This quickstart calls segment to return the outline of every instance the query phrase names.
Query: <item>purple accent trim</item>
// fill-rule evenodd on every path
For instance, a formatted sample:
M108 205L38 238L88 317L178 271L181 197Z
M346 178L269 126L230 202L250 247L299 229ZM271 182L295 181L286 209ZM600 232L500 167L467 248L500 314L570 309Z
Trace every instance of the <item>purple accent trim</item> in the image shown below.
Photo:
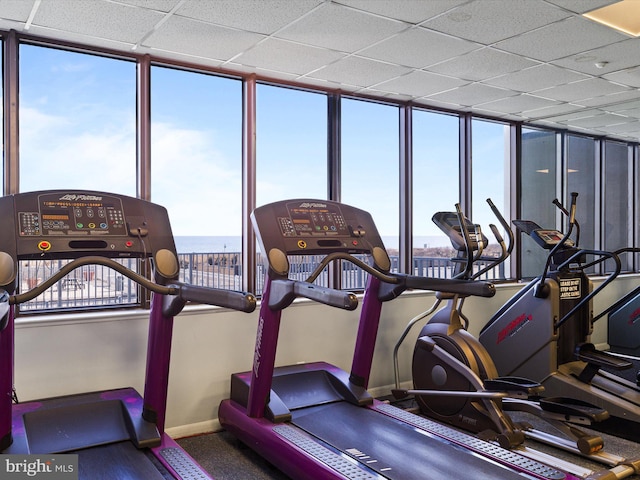
M370 375L382 306L382 302L378 298L378 294L381 281L371 275L369 275L361 310L360 319L351 372L352 381L364 383L358 385L368 389L368 384Z
M261 456L268 459L270 463L293 479L299 480L338 479L342 480L346 478L330 467L321 463L293 444L273 431L275 425L264 418L252 418L247 415L245 410L238 404L230 400L223 400L219 408L219 420L224 428L253 449Z
M12 401L13 379L14 349L14 328L15 306L10 307L8 322L6 328L0 332L0 449L5 449L11 444L12 420Z
M281 310L273 311L268 307L272 280L270 274L266 274L259 317L249 395L246 415L250 417L259 418L264 416L265 407L268 400L271 389L280 324Z
M159 432L164 434L170 361L173 321L173 317L165 317L162 313L163 295L153 294L152 299L150 313L146 371L145 379L144 402L145 410L149 410L157 416L155 420Z

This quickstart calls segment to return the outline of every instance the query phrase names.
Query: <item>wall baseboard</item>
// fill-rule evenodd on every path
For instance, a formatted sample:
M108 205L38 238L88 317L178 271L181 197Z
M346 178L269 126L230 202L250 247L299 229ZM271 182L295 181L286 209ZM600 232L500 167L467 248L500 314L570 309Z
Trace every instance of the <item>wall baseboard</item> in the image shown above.
M167 428L166 432L172 439L177 439L209 433L217 432L223 429L217 418L216 419L190 424Z

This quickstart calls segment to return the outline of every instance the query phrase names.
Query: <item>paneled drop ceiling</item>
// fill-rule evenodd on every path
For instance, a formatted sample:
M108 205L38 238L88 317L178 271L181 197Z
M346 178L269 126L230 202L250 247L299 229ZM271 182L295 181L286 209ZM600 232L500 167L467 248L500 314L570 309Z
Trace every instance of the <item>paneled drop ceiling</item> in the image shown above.
M494 117L571 130L636 142L640 140L640 40L586 18L581 14L612 4L616 0L0 0L0 28L59 40L219 68L240 74L255 73L260 77L396 100L411 101L420 105L471 112Z

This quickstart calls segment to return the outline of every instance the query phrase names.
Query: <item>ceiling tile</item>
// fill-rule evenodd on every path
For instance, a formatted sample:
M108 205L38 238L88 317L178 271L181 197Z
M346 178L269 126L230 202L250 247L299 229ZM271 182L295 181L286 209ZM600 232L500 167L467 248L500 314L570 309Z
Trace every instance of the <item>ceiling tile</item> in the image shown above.
M583 107L567 103L556 103L555 105L529 110L524 110L520 113L525 119L534 120L539 120L544 118L566 114L574 113L585 108Z
M552 3L566 9L580 14L612 4L617 2L620 0L546 0L550 3Z
M589 118L602 113L599 109L583 109L581 110L576 110L562 114L554 116L547 117L545 120L559 123L566 124L575 120L580 119Z
M343 84L351 85L365 88L404 74L408 73L409 69L403 67L354 56L350 56L329 65L309 74L309 77L334 81Z
M553 62L556 65L581 72L598 76L602 76L612 72L633 67L638 65L638 57L629 55L630 51L639 50L639 39L629 39L596 49L587 51L577 55L557 60Z
M403 93L418 97L426 96L445 91L467 84L468 82L454 78L422 71L414 71L410 73L375 85L374 89L388 92L399 93Z
M548 64L542 64L511 73L498 77L486 80L484 83L523 92L527 92L540 89L569 83L589 78L585 75Z
M640 88L640 67L635 67L619 71L604 75L604 78L613 82L620 83L631 87Z
M543 61L550 61L587 51L612 43L624 40L628 37L614 30L581 17L572 17L565 20L551 24L516 37L499 42L494 46L506 51Z
M161 13L136 7L99 0L92 0L90 9L86 7L86 3L73 0L57 0L53 2L41 2L33 20L33 25L85 35L93 37L117 40L121 42L136 43L165 16Z
M272 70L302 75L334 62L344 57L344 54L331 50L308 46L274 38L269 38L234 59L234 61L251 66Z
M640 92L636 89L632 89L606 95L596 96L592 98L586 98L578 100L575 103L589 107L597 107L610 109L613 106L620 104L625 104L640 98Z
M640 106L635 108L626 109L618 111L619 114L624 116L633 118L640 119Z
M26 22L28 19L35 2L34 0L25 0L21 1L11 0L0 0L0 10L2 19L22 22Z
M169 12L181 2L181 0L112 0L116 3L120 3L158 11L166 13Z
M562 101L573 102L583 99L587 99L608 94L630 90L626 87L615 84L599 78L592 78L555 87L532 91L535 95L543 97Z
M400 33L361 51L357 55L417 68L422 68L465 53L481 48L481 45L457 38L417 27Z
M325 3L320 7L275 34L278 37L306 44L328 48L351 53L364 48L374 43L382 40L409 27L405 23L372 15L346 7L331 3Z
M176 52L180 52L195 56L208 57L219 60L228 60L254 45L265 37L259 34L221 27L177 16L172 16L144 41L144 45L152 48ZM202 41L207 38L210 41Z
M462 38L486 44L490 44L531 30L567 17L571 14L545 2L532 2L528 0L509 0L508 4L500 1L475 0L475 1L462 5L445 14L424 23L425 27Z
M518 93L512 91L480 84L473 84L464 86L445 92L429 96L428 98L431 99L459 104L465 106L470 106L482 104L499 99L518 95Z
M522 94L520 95L507 97L481 104L480 107L486 110L494 111L504 113L511 113L513 114L529 110L540 109L544 107L554 106L558 104L559 102L530 95Z
M640 109L640 96L638 99L621 103L614 105L609 105L607 108L608 111L614 112L618 112L632 110Z
M604 127L602 126L614 125L626 122L626 117L614 114L601 114L588 117L575 119L571 120L570 124L575 127L575 126L585 128Z
M322 3L322 0L297 0L293 2L289 0L218 0L214 1L188 0L177 10L176 15L183 16L208 22L264 34L271 34L284 27L301 16L309 12Z
M463 79L465 80L478 81L521 70L538 64L538 63L524 58L497 50L489 47L483 48L427 68L429 71Z
M447 11L459 5L467 2L469 0L440 0L436 1L414 0L334 0L335 2L353 7L357 9L416 24L424 21Z
M123 51L130 52L137 45L133 42L125 42L98 37L94 37L87 34L82 34L53 29L37 26L32 26L28 31L29 34L44 38L51 38L60 41L93 46L95 48L102 48L117 51Z
M414 104L428 108L435 108L455 111L458 112L467 112L471 110L466 107L461 107L454 103L439 101L426 97L424 98L419 98L414 100Z
M614 134L629 133L633 133L637 139L640 135L640 121L629 121L629 122L621 124L606 126L604 129L608 132Z

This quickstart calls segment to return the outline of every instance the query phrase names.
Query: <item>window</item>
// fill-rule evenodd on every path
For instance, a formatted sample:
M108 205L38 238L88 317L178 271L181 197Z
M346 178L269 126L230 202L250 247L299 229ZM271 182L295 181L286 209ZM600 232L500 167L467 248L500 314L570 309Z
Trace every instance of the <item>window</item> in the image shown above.
M487 199L491 200L500 214L509 222L510 169L509 126L499 123L473 119L472 124L472 221L481 226L481 231L489 241L489 245L482 255L486 257L499 257L502 251L489 227L490 223L496 225L505 242L508 242L507 234L488 204ZM485 274L490 278L495 279L506 279L509 275L509 266L510 258ZM483 269L485 262L479 262L478 267Z
M604 212L602 229L603 235L603 249L607 251L613 251L633 245L632 236L632 228L630 222L633 209L630 201L632 189L632 177L629 159L629 153L627 145L611 141L604 141L604 188L603 197ZM627 253L620 256L623 271L628 271L632 269L633 253ZM613 267L613 261L606 261L607 271L611 271Z
M326 199L328 187L327 172L327 95L263 84L258 84L256 92L256 202L259 206L281 200L300 198ZM300 280L305 280L319 262L318 258L306 256L295 256L290 258L290 277ZM264 277L264 263L261 257L261 252L257 252L257 293L261 293ZM328 280L325 273L317 279L319 284L327 285Z
M596 201L596 177L595 154L595 142L592 138L573 135L567 135L567 152L566 173L567 195L563 203L567 209L570 204L570 192L578 192L576 208L576 219L580 227L580 234L579 247L589 249L600 248L596 240L596 220L599 207ZM566 217L564 217L562 224L567 226Z
M450 277L452 266L451 260L455 253L448 238L432 221L433 214L440 211L449 212L455 211L455 204L460 200L459 189L459 120L457 116L414 110L413 115L413 182L412 187L413 195L412 218L413 234L413 266L415 274L434 277Z
M327 99L326 95L262 84L258 84L256 94L256 153L257 159L256 186L256 202L258 206L285 199L300 198L327 199Z
M20 192L59 189L74 189L113 192L136 196L136 63L87 54L30 45L20 45ZM94 266L77 269L37 298L20 306L21 312L82 308L94 308L111 305L138 304L138 291L134 284L111 269ZM24 291L45 280L67 262L63 260L49 261L32 260L19 262L19 290ZM137 263L125 261L126 266L137 272Z
M397 107L370 102L343 98L341 110L342 114L341 191L342 202L364 210L370 213L382 238L393 264L397 264L399 240L399 111ZM362 288L366 285L364 275L351 285L343 285L343 288Z
M167 208L180 259L181 280L200 285L240 290L242 285L242 106L242 86L240 81L216 76L163 67L153 66L151 72L151 199Z
M45 189L85 189L136 195L136 63L87 54L29 45L20 45L20 191L31 191Z
M522 155L520 169L520 219L533 221L543 228L551 229L556 228L557 209L551 204L557 196L557 134L550 131L527 129L522 129ZM548 252L535 243L529 236L517 230L515 234L521 238L519 257L522 278L532 278L542 274Z

